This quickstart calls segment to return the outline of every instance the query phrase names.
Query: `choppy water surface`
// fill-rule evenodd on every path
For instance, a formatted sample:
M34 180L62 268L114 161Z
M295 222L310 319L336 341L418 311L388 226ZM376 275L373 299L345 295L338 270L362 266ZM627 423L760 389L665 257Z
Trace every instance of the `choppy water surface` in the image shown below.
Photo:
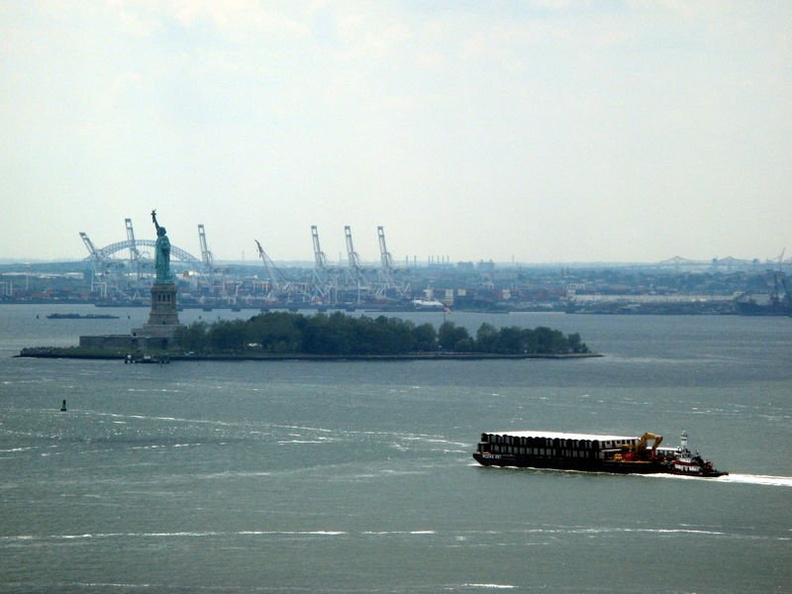
M123 309L119 321L46 321L44 308L3 306L0 319L0 590L17 592L469 592L498 590L568 592L785 592L792 582L792 456L792 320L728 317L630 317L539 315L481 316L453 314L452 320L475 330L483 320L498 325L549 326L580 334L604 358L579 361L173 363L169 365L125 365L121 362L12 359L21 346L76 343L78 334L123 332L142 323L145 312ZM480 468L469 457L481 431L520 429L627 433L660 432L674 445L682 428L689 430L692 445L732 474L719 480ZM416 320L442 322L442 314L420 314ZM67 400L69 412L58 412L62 398Z

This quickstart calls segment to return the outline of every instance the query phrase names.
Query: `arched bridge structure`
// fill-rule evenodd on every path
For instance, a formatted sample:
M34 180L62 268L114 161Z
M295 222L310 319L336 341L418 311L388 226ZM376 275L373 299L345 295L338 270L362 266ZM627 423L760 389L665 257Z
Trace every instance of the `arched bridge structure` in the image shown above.
M95 250L93 257L101 260L110 258L112 254L126 250L128 250L132 253L139 253L139 248L153 248L157 245L155 240L134 239L117 242ZM183 249L171 244L171 256L180 261L190 264L201 265L202 261Z

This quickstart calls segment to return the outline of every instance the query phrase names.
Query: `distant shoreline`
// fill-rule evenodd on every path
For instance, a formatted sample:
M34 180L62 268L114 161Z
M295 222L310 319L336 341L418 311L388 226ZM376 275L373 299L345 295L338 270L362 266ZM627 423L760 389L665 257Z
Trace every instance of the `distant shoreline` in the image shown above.
M290 353L266 354L176 354L163 353L153 354L151 356L170 361L345 361L390 361L449 360L466 361L489 360L556 359L581 359L603 357L598 353L523 354L455 353L438 353L393 354L375 355L325 355ZM61 359L126 360L139 354L111 352L88 351L67 347L34 347L22 349L15 357Z

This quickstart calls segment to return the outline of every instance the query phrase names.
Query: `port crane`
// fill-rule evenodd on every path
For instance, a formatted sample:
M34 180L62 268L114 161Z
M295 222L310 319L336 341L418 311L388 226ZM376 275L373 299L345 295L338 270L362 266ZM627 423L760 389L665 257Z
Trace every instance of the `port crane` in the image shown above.
M321 247L317 225L312 225L311 229L315 266L314 264L311 301L322 302L335 301L337 298L337 279L334 270L327 266L327 258Z
M266 253L258 240L255 240L259 256L263 263L269 279L271 289L267 296L267 300L272 302L284 300L288 302L292 301L292 296L294 292L299 292L294 284L286 278L285 274L281 271L270 257Z
M353 271L355 277L359 279L362 275L359 254L355 251L350 226L344 226L346 247L348 256L348 265L350 270Z
M393 284L393 261L390 253L387 248L384 229L381 225L377 227L379 245L381 258L381 271L384 281L384 289L387 290Z
M361 302L362 291L367 289L359 256L354 247L350 226L344 226L346 244L348 259L348 273L350 278L351 284L355 288L357 295L357 301Z
M406 286L396 282L395 276L400 271L394 266L392 255L388 250L383 226L378 226L377 229L381 260L381 267L380 271L381 283L376 292L378 298L384 297L388 291L394 289L398 292L399 296L404 296L407 290Z
M206 272L210 275L213 271L213 265L214 263L213 254L209 251L206 238L205 229L203 224L198 224L199 241L201 252L202 263Z
M111 273L114 266L113 262L106 254L104 249L97 249L92 241L86 233L81 231L79 234L89 253L89 259L92 265L91 292L99 292L103 298L107 297L109 285L111 283L115 289L116 282L113 282Z
M127 239L129 244L130 268L135 270L136 276L139 280L140 274L140 266L141 254L137 247L135 239L133 224L131 218L125 218L125 223Z
M89 258L95 263L99 264L105 261L103 257L95 247L92 241L89 237L85 232L78 232L85 245L89 253Z
M319 272L323 272L327 270L327 259L325 254L321 249L320 241L318 233L318 229L316 225L311 226L312 239L315 261L315 269Z

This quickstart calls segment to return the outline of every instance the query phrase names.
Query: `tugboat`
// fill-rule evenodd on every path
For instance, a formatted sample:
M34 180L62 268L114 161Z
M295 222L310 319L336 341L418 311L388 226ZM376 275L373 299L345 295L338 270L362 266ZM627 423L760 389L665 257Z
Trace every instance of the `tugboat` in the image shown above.
M683 431L679 447L659 447L664 437L651 433L644 433L641 437L530 431L503 433L483 433L473 456L476 461L485 466L496 466L542 468L626 474L645 474L662 473L701 477L717 477L727 474L714 468L712 463L688 449L688 434Z
M688 438L687 432L683 431L681 435L681 442L671 463L673 474L707 477L715 477L729 474L714 469L712 462L701 457L698 452L692 453L688 448L687 442Z

